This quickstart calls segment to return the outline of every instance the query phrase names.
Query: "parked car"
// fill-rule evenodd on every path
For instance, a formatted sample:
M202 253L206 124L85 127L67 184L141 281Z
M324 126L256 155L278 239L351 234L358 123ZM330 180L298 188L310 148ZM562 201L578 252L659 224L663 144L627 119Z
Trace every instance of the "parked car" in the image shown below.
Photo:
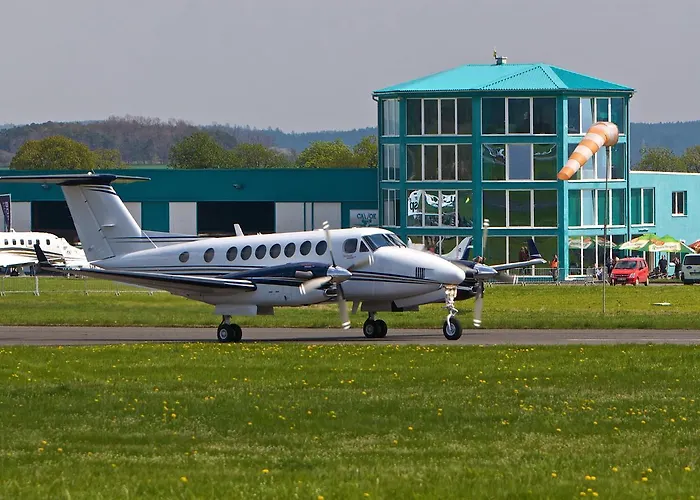
M646 287L649 283L649 268L646 262L643 258L635 257L624 258L619 260L611 272L610 281L611 285L622 284L631 284L635 286L643 282Z
M689 285L695 283L700 283L700 254L687 254L684 258L681 269L680 277L684 284Z

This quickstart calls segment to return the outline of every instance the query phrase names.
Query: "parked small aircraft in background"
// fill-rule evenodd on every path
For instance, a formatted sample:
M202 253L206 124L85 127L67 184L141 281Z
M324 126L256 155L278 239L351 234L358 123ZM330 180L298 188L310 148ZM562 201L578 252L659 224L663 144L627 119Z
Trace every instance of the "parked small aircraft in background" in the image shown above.
M84 251L69 244L65 239L49 233L41 232L20 232L11 231L7 232L0 232L0 267L9 268L37 264L38 260L34 248L35 243L39 243L44 251L49 261L67 267L85 267L89 265Z

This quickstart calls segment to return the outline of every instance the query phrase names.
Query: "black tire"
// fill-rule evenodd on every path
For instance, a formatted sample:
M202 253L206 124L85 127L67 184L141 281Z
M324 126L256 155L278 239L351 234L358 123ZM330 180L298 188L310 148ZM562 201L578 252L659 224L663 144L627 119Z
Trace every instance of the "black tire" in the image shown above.
M446 339L451 340L458 340L462 335L462 327L460 321L455 317L450 317L449 324L447 320L443 323L443 333Z
M217 330L217 338L220 342L224 343L233 342L239 342L242 338L242 330L239 325L233 324L220 324Z
M377 338L377 333L379 330L375 320L367 319L363 325L363 333L366 338Z
M377 332L376 330L375 338L385 338L388 332L388 327L385 321L384 321L380 319L379 320L375 320L375 325Z

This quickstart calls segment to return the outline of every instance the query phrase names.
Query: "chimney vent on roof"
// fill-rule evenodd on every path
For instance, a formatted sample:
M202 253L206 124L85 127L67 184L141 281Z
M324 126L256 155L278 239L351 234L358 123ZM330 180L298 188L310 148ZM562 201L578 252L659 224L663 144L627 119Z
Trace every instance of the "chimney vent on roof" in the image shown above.
M507 64L507 57L505 56L498 56L496 49L494 47L493 55L495 62L496 65L503 65Z

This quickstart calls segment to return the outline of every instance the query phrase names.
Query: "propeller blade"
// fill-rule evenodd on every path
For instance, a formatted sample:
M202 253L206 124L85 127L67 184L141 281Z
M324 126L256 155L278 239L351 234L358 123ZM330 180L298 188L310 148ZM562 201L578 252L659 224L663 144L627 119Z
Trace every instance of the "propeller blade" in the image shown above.
M475 300L473 316L473 324L475 328L480 328L482 323L481 319L482 315L483 303L483 282L479 287Z
M303 295L307 293L308 291L320 288L322 286L327 283L329 283L333 278L329 276L324 276L322 277L314 278L307 281L308 282L302 283L299 287L300 293Z
M370 267L374 262L374 258L372 254L369 254L367 258L358 261L353 264L347 268L348 271L352 271L357 269L361 269L366 267Z
M330 230L330 226L328 221L324 221L322 225L324 232L325 238L330 255L332 262L333 267L336 267L336 263L332 247L331 237Z
M482 248L481 252L485 257L486 253L485 250L486 248L488 232L488 229L490 225L489 223L489 219L484 219L483 225L482 238Z
M517 281L517 276L511 276L505 273L498 272L494 277L496 280L502 283L514 285Z
M348 311L347 302L342 298L341 298L339 293L338 301L339 315L340 315L341 323L342 328L346 330L350 328L351 324Z

